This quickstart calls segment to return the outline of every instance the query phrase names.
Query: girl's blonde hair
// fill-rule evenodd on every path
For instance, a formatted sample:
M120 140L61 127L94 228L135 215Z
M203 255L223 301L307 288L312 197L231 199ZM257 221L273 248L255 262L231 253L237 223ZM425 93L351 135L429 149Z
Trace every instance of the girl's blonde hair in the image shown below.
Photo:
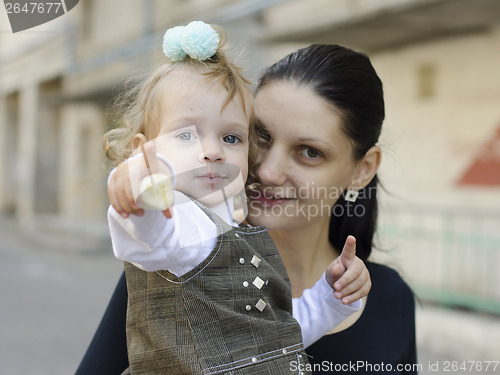
M220 39L217 51L211 58L202 61L188 57L178 62L168 62L160 66L148 76L118 96L113 107L113 112L119 115L117 127L107 132L103 138L104 153L113 166L118 165L129 157L133 150L133 138L138 133L143 133L148 140L155 138L159 130L161 107L160 103L161 83L168 73L180 65L187 66L200 67L200 73L210 80L215 80L222 84L227 91L227 97L222 110L237 96L241 98L244 111L253 111L253 108L245 108L252 96L249 87L250 82L243 76L241 68L232 63L226 56L226 44L227 38L225 33L220 27L212 25L219 35ZM250 123L250 131L253 132L253 125ZM253 139L252 134L249 139Z

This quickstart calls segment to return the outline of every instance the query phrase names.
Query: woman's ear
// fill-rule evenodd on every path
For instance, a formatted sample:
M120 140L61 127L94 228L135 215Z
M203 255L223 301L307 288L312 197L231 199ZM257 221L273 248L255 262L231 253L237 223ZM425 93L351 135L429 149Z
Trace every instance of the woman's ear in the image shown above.
M143 144L147 142L147 140L144 134L140 133L136 133L134 137L132 143L132 147L134 150L138 148Z
M362 188L368 185L373 178L377 172L380 165L381 159L381 150L379 146L375 145L369 149L362 160L358 163L357 170L356 174L353 179L353 186L358 188Z

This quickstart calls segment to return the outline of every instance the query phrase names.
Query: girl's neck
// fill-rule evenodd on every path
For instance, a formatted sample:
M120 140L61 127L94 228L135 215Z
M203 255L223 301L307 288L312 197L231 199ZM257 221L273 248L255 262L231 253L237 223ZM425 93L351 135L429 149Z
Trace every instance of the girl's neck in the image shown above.
M221 218L227 223L230 225L233 225L234 201L233 197L228 197L227 200L226 200L219 204L208 208L216 214Z
M325 224L313 223L299 229L269 231L277 247L285 265L291 284L293 297L300 297L304 289L311 288L322 276L329 263L339 256L328 240L329 223L328 220Z

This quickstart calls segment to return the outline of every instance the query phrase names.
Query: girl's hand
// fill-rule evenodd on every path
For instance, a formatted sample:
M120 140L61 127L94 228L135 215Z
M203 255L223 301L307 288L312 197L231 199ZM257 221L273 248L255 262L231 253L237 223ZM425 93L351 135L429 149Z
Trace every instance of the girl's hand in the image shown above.
M107 191L110 202L113 207L122 217L126 218L131 214L142 216L145 212L137 203L137 198L140 193L140 183L143 178L148 176L149 173L155 173L158 169L158 160L156 155L154 142L147 142L142 149L145 153L148 161L148 167L144 157L135 157L127 160L118 166L115 172L110 179ZM162 212L166 218L170 218L172 213L168 209Z
M356 251L356 239L352 236L348 236L344 247L339 257L329 264L326 271L326 279L329 284L335 291L335 297L342 300L343 304L350 304L366 296L371 288L371 279L368 271L363 261L355 255Z
M108 196L110 203L113 207L122 217L127 218L130 214L134 214L140 216L144 215L144 210L138 207L135 201L132 188L129 171L129 160L122 162L117 168L115 172L110 178L107 190Z

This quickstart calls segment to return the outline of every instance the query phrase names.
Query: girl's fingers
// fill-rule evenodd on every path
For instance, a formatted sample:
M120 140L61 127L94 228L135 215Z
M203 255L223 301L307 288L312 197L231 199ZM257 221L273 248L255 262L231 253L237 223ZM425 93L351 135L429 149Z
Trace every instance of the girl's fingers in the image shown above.
M125 178L125 183L120 183L115 181L114 185L114 192L119 205L121 207L123 214L121 213L123 217L128 217L129 214L142 215L143 211L136 205L131 186L129 180Z
M349 235L346 240L344 247L340 256L342 263L347 267L349 267L355 259L356 255L356 240L354 236L350 235Z
M354 262L352 262L350 266L339 278L336 282L334 286L335 290L340 291L344 289L348 285L358 278L361 277L369 277L367 270L365 275L363 262L357 257Z
M123 213L128 214L132 213L132 209L130 205L130 203L124 190L119 188L115 188L115 194L119 204L122 209ZM122 215L122 216L126 217L123 215Z
M121 186L123 190L123 198L127 203L128 207L130 207L130 209L129 213L137 214L137 213L141 211L141 210L137 205L134 196L131 184L128 180Z
M336 289L336 284L339 279L345 271L346 270L342 263L341 263L338 259L329 264L329 265L326 270L325 274L325 278L328 283L332 288Z
M345 304L349 304L354 302L368 295L369 292L371 288L371 283L368 283L363 285L360 289L356 290L355 292L342 297L339 298L341 298L343 303Z
M120 204L118 199L114 191L115 190L111 188L111 184L107 189L108 191L108 196L111 206L122 216L126 218L128 215L123 209Z
M170 209L166 209L168 210L163 211L163 215L167 218L169 219L172 218L172 213Z
M125 219L130 214L141 215L143 214L143 210L137 206L135 199L131 180L138 176L137 167L138 163L135 159L132 163L128 161L121 164L111 178L108 189L108 195L113 206ZM120 210L117 209L118 206Z
M351 266L339 279L335 284L335 291L341 291L344 296L353 292L353 288L359 288L366 283L368 283L371 285L370 275L366 267L361 259L356 258Z
M367 282L367 281L361 278L356 278L354 281L348 284L340 290L338 291L340 298L347 296L348 296L363 288Z
M361 298L367 296L371 288L371 278L365 278L361 277L356 279L351 283L344 287L342 290L335 293L335 297L344 301L345 298L348 298L350 302L351 303Z

